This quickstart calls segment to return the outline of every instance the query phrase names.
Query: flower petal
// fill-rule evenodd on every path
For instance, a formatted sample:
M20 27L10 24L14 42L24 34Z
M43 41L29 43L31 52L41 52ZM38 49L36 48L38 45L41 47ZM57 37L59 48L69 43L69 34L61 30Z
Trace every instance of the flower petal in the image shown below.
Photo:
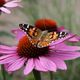
M58 29L58 31L62 31L66 29L65 28L64 26L60 26Z
M64 44L66 43L61 43L56 45L55 44L55 48L54 46L50 47L50 49L53 48L57 51L57 50L64 51L79 51L80 49L80 47L78 46L71 46Z
M0 49L7 50L12 50L10 51L15 50L18 48L15 46L13 47L9 46L11 47L4 45L0 45Z
M4 64L12 62L18 58L16 55L11 54L9 55L5 55L0 57L0 64Z
M11 1L12 2L8 2L3 6L8 7L17 7L18 5L18 4Z
M56 57L48 57L49 59L53 61L56 65L58 69L66 70L67 68L67 66L64 61Z
M14 71L19 69L24 65L25 61L25 59L23 58L21 58L16 60L12 63L10 64L12 65L9 65L7 70L10 71Z
M18 40L19 40L26 34L20 29L16 29L12 30L12 34L13 32Z
M76 42L80 41L80 36L76 36L74 37L69 39L68 41L72 42Z
M35 67L36 70L41 71L46 71L44 72L48 71L48 70L44 68L40 62L40 60L39 59L35 59L34 61Z
M14 3L21 2L21 0L20 0L14 0L10 2L16 2Z
M0 10L8 14L12 13L11 12L11 11L6 8L2 7L1 6Z
M29 59L26 64L26 66L24 70L24 75L28 75L33 69L34 68L34 64L33 59Z
M14 54L15 53L17 48L15 47L11 47L3 45L0 45L0 54L9 54L13 53Z
M14 51L2 50L0 48L0 54L15 54L15 51Z
M54 54L52 55L63 60L70 60L75 59L80 57L80 52L78 52L70 51L72 52L68 51L57 51L51 54Z
M55 63L54 63L50 60L44 57L39 57L40 61L40 62L44 68L50 71L52 71L56 72L56 68L57 70Z

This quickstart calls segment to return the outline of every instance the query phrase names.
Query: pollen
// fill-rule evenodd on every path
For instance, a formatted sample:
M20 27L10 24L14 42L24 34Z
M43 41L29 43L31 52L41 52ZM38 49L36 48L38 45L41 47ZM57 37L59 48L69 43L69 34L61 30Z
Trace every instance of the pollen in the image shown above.
M5 4L5 0L0 0L0 7L1 7Z
M33 58L38 57L44 55L48 53L48 47L40 48L36 47L32 44L27 36L22 37L19 41L17 51L18 55L22 57Z
M56 21L49 19L40 19L36 21L35 24L36 27L44 31L44 30L53 31L57 31L57 25Z

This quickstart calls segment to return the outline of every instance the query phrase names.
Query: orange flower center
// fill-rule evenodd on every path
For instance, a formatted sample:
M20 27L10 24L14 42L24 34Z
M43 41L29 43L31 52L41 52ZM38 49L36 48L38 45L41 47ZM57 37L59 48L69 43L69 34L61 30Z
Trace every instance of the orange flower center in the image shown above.
M44 31L44 30L53 31L57 31L57 25L56 21L49 19L40 19L36 21L35 24L36 27Z
M17 51L19 56L24 57L33 58L44 55L48 53L48 47L42 48L38 48L33 46L27 36L25 36L21 38L18 45Z
M0 0L0 7L1 7L5 4L5 0Z

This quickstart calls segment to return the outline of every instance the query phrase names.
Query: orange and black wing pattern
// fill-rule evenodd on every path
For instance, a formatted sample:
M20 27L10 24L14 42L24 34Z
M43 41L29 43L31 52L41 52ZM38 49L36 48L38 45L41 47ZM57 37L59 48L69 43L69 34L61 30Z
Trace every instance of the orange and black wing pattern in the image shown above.
M63 31L64 32L59 32L55 31L53 32L49 32L46 30L42 31L39 29L31 25L27 24L20 24L20 26L19 24L20 28L26 32L32 44L36 47L41 48L49 46L49 45L52 41L56 41L57 40L65 37L68 33Z

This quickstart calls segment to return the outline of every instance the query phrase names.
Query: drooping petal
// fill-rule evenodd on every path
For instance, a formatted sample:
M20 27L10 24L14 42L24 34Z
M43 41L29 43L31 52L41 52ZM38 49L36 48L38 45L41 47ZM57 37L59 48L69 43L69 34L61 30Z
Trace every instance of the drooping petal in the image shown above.
M49 57L48 58L53 61L56 65L58 69L65 70L67 69L67 66L64 61L56 57L51 57L53 56Z
M55 50L58 51L56 50L65 51L80 51L80 47L78 46L74 46L66 45L65 43L61 43L56 45L55 44L55 48L54 46L49 47L51 48L49 49L54 48L54 50Z
M34 63L33 59L29 59L26 64L26 66L24 70L24 75L28 75L33 69L34 67Z
M0 45L0 54L15 54L16 52L16 47L11 47L3 45Z
M80 36L75 35L77 36L74 37L69 39L68 41L72 42L76 42L80 41Z
M34 66L34 68L39 71L44 71L44 72L48 71L48 70L44 68L40 62L40 60L38 59L34 59L35 68Z
M16 51L15 51L3 50L0 49L0 54L3 54L1 55L6 54L15 54Z
M5 50L12 50L10 51L15 50L18 48L15 46L13 47L4 45L0 45L0 49Z
M12 54L8 55L5 55L0 57L0 64L4 64L12 62L20 57L17 56Z
M55 57L59 58L63 60L70 60L75 59L80 57L80 52L68 51L55 51L57 52L53 52L52 55Z
M7 70L10 71L14 71L20 69L23 65L24 67L25 59L23 58L19 58L21 59L18 59L13 62L9 65Z
M16 39L20 40L25 34L22 30L18 29L14 29L13 31L12 29L12 33L14 33L16 37Z
M44 57L39 57L40 61L40 62L44 68L50 71L52 71L56 72L57 67L56 67L55 63L48 59Z
M4 12L5 13L10 14L11 12L11 11L4 7L1 7L0 10Z

